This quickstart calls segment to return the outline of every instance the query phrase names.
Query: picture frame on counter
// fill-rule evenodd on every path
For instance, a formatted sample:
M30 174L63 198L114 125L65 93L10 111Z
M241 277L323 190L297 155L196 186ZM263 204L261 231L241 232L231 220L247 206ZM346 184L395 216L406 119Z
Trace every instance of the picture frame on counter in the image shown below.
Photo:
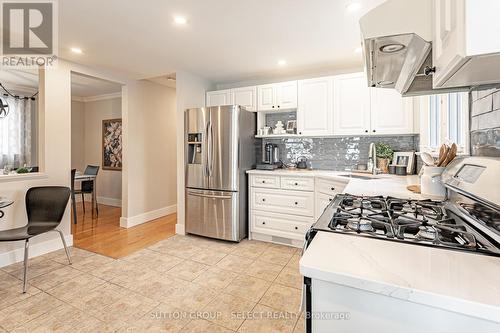
M415 157L415 153L416 152L413 151L409 152L394 152L392 164L395 165L405 165L407 168L407 174L413 174L414 169Z

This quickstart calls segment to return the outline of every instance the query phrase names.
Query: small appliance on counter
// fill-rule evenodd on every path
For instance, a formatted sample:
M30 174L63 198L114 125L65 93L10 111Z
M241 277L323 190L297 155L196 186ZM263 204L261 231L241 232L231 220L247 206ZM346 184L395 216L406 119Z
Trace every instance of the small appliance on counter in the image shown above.
M307 159L306 157L302 156L297 159L296 168L299 169L306 169L308 168Z
M279 153L279 149L278 145L270 143L266 143L264 150L263 160L261 164L257 164L256 168L260 170L273 170L281 167L282 163L280 162Z

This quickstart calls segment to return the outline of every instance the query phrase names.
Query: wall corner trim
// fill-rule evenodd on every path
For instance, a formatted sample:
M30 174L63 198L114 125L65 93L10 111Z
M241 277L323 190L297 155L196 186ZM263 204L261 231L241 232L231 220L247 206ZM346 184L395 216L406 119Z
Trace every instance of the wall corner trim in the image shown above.
M54 233L58 237L38 243L30 244L29 251L29 258L31 259L63 248L63 244L59 236ZM22 247L0 254L0 267L4 267L24 260L24 247ZM70 247L73 245L73 235L64 235L67 246Z
M175 213L177 210L177 205L173 205L165 207L156 210L150 211L145 213L130 217L120 217L120 226L124 228L130 228L150 221L171 214Z
M184 235L186 234L185 231L185 226L186 225L177 223L175 226L175 233L180 235Z

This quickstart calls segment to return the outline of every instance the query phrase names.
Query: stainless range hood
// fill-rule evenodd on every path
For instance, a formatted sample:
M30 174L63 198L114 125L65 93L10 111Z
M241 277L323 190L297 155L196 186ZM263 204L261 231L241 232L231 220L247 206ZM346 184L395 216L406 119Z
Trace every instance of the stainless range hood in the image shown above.
M432 63L432 5L432 0L388 0L368 13L360 19L366 70L369 87L388 88L395 89L404 96L412 96L434 94L461 90L456 88L450 89L434 89L432 79L433 68Z

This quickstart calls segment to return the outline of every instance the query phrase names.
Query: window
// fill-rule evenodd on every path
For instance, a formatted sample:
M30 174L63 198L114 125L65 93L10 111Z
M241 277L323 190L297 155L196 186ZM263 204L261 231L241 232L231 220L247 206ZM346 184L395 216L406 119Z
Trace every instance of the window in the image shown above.
M24 166L33 167L37 166L37 125L37 101L29 99L6 96L0 96L3 103L8 106L8 113L4 113L0 118L0 170L6 167L10 169L16 169Z
M468 92L453 93L425 96L420 98L421 111L420 120L421 125L420 150L434 153L438 151L440 146L445 143L457 143L459 153L468 154L468 117L469 111Z

